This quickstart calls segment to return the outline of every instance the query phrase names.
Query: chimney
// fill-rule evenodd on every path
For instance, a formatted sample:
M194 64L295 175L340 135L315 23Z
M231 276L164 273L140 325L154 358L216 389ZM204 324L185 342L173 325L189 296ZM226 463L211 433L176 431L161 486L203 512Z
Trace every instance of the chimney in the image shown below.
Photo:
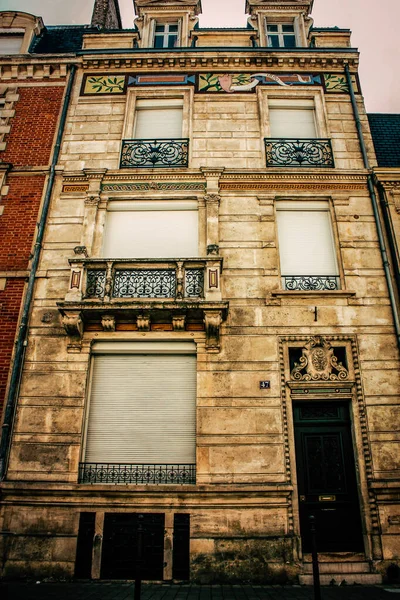
M101 29L122 29L122 24L119 4L119 0L95 0L91 23L91 27L98 27Z

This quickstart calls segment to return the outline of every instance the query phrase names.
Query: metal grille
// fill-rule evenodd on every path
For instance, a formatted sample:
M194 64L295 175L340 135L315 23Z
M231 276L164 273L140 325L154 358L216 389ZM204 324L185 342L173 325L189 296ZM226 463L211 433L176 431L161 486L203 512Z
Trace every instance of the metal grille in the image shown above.
M204 269L186 269L185 274L185 297L203 297L204 293Z
M114 275L113 298L174 298L176 294L176 270L164 269L162 270L117 270Z
M196 464L133 464L111 463L80 463L79 468L79 483L108 483L115 484L119 483L130 484L196 484Z
M309 276L302 275L298 276L285 276L283 277L285 289L293 291L330 291L339 289L340 280L338 276Z
M105 293L106 271L104 270L98 270L91 269L87 270L86 293L86 298L103 298Z
M127 167L133 168L142 167L152 168L155 167L188 167L188 157L189 139L178 139L168 140L164 139L156 140L136 139L138 140L123 140L120 168Z
M327 420L332 419L336 420L339 419L339 407L331 404L327 404L322 406L320 405L310 406L312 405L302 406L300 409L300 416L301 420Z
M330 139L277 139L265 138L266 158L266 162L267 166L304 166L334 168L334 161Z

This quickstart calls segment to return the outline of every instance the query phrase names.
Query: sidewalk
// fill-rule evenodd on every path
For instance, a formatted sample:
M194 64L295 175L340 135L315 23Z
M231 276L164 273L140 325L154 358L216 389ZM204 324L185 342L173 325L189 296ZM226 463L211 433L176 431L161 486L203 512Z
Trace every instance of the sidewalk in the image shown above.
M141 600L314 600L313 588L301 586L202 585L179 584L143 584ZM0 586L0 600L133 600L134 586L132 582L95 582L42 583L2 582ZM386 586L373 587L355 586L323 587L321 593L322 600L393 600L400 599L400 586Z

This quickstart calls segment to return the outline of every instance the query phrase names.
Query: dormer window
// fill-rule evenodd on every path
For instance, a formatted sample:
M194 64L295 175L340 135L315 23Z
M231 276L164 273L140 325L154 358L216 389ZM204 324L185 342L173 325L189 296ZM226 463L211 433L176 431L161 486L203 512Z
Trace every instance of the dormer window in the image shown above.
M0 28L0 54L6 55L17 54L21 53L21 47L23 42L24 36L24 29L12 29Z
M174 48L178 46L179 32L179 26L178 22L163 23L155 22L154 44L154 48Z
M267 37L268 47L275 48L293 48L297 47L296 40L295 28L293 23L267 23Z

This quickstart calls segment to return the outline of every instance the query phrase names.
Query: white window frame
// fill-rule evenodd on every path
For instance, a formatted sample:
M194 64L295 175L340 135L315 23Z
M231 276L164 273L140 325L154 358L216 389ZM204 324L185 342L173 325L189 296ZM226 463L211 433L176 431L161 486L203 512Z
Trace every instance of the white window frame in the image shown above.
M279 46L276 48L286 48L285 43L285 37L290 36L295 38L295 45L291 47L286 47L294 49L298 47L298 36L296 31L296 27L294 21L290 22L276 22L266 21L266 33L267 45L270 49L275 47L271 44L269 38L271 36L277 36L279 41ZM293 32L283 32L283 26L293 26ZM268 26L276 26L278 30L277 32L268 31Z
M152 40L152 47L156 49L155 43L156 37L163 37L163 46L157 49L168 49L172 50L175 48L180 47L181 43L181 20L178 19L171 21L160 20L154 19L153 23ZM176 36L177 38L176 45L171 48L170 49L168 44L170 36ZM157 26L161 26L165 27L163 35L162 33L156 31ZM169 30L170 26L177 26L177 32L170 32Z

